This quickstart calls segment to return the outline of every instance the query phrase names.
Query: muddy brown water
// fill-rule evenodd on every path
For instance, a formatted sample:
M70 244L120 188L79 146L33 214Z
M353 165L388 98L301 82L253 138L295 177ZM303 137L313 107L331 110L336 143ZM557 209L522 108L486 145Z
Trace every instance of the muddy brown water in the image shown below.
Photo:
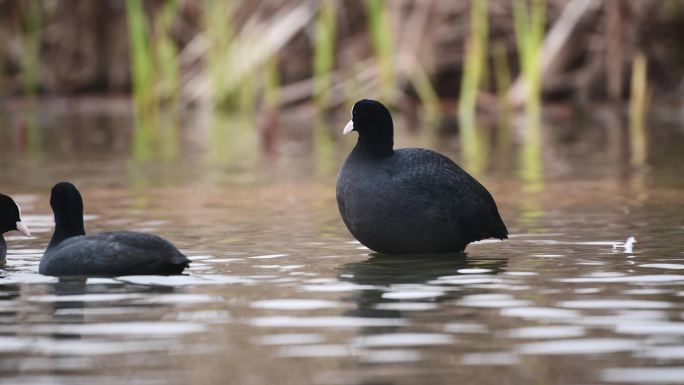
M179 130L152 144L132 134L128 111L98 111L41 107L30 113L5 112L0 128L1 191L15 196L34 235L30 240L9 233L7 265L0 273L0 384L453 384L583 384L684 383L684 133L678 125L651 127L646 168L637 172L629 165L627 138L616 137L597 120L572 126L546 123L540 179L520 178L519 143L502 149L490 134L488 156L478 177L494 194L512 236L508 241L472 244L464 255L390 257L374 255L353 240L339 218L334 197L334 176L354 140L329 139L327 127L284 120L277 139L264 148L249 119L235 118L181 121ZM172 241L194 261L186 276L173 277L125 277L64 282L37 274L37 264L53 230L48 201L51 184L66 179L79 185L85 198L87 232L126 229L159 233ZM405 125L397 121L398 146L431 146L461 161L458 136L429 127L415 135L406 134ZM638 239L631 253L612 246L631 235ZM328 125L341 128L343 120Z

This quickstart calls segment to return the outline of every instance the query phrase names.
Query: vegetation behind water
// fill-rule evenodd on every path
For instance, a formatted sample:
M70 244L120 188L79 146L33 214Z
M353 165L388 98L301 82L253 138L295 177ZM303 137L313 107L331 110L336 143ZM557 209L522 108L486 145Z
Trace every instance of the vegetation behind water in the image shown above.
M650 65L648 80L656 94L674 95L684 75L684 48L681 44L684 3L678 0L570 1L549 0L391 1L375 0L327 1L196 1L180 0L160 1L122 0L102 2L33 0L0 2L0 29L4 37L0 47L0 94L7 96L34 94L132 93L167 102L178 97L186 103L207 99L229 108L245 96L244 87L254 90L256 103L267 103L273 88L281 88L279 105L316 99L320 105L336 105L356 97L355 92L395 101L404 97L427 103L464 96L466 105L484 104L497 93L497 80L503 70L512 73L512 103L534 100L538 87L548 100L627 99L633 59L641 52ZM529 79L529 86L516 85L517 77ZM278 84L268 80L273 69L278 73ZM344 86L350 83L358 86L354 93Z

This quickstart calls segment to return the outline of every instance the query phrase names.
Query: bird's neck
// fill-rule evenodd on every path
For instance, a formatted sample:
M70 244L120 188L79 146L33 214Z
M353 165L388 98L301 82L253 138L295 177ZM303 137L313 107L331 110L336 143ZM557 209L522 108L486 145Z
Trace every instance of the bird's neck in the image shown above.
M394 153L393 146L393 142L392 137L386 138L370 135L370 132L363 135L359 135L359 138L353 152L360 156L371 158L381 158L390 156Z
M4 265L6 256L7 248L6 242L3 235L0 232L0 265Z
M63 241L69 238L82 235L85 235L85 232L82 215L76 218L71 218L71 220L67 220L58 218L55 218L55 230L53 234L52 238L48 246L48 250L49 249L58 245Z

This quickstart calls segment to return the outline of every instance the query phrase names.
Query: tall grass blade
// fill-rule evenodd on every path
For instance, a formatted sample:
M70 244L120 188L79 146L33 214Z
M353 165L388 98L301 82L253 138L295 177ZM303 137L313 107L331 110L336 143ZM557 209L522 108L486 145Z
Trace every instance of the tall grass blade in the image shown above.
M20 58L21 68L21 77L24 89L27 94L31 95L37 93L40 61L40 56L42 33L42 24L43 26L42 15L41 2L35 1L30 1L26 3L28 7L25 17L25 40Z
M156 65L158 80L157 78L157 100L162 100L169 101L176 106L180 85L180 66L178 60L178 50L171 34L171 29L179 11L181 3L179 0L169 0L163 6L158 16L155 24L154 43L155 48L154 53L154 62Z
M314 80L314 98L316 103L319 108L327 108L330 102L330 91L332 80L331 76L335 63L336 16L336 2L332 0L324 0L321 6L316 23L314 50L313 72Z
M466 43L465 51L464 68L459 101L459 119L461 130L461 143L463 150L464 161L468 169L473 173L478 174L483 171L486 161L486 147L477 129L476 114L477 95L481 84L486 63L486 56L488 35L487 8L487 0L471 0L471 31Z
M645 56L641 51L635 55L633 62L631 81L631 93L629 109L629 122L631 157L631 164L636 167L641 167L645 164L647 157L647 138L645 125L648 102L647 65L647 61Z
M267 107L273 110L277 109L280 105L280 97L281 85L278 62L278 58L275 54L265 63L264 76L264 101Z
M541 61L539 56L544 35L546 4L545 0L529 0L530 7L526 0L514 0L513 5L513 11L515 38L519 56L520 65L527 90L527 98L525 102L527 116L529 120L537 121L540 119L541 107ZM540 124L531 122L532 126L540 127Z
M205 55L207 71L210 79L212 99L215 105L224 106L230 105L235 100L235 92L234 88L229 86L229 74L232 68L226 57L227 53L231 51L235 37L233 19L236 6L233 2L226 2L218 0L204 0L204 33L208 40L208 47Z
M474 119L476 104L478 90L482 81L484 72L486 67L486 59L488 35L488 7L487 0L471 0L471 29L469 37L466 41L464 67L459 104L459 115L465 116L466 119Z
M386 0L366 0L365 3L368 19L369 30L377 61L380 77L381 94L386 101L393 101L395 98L395 83L394 58L395 36L391 26L389 12Z

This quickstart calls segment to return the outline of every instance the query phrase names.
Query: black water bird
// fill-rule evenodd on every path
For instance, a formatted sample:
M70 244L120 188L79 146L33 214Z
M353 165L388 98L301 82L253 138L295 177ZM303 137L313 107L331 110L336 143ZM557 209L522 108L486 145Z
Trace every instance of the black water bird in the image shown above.
M7 246L3 234L10 231L18 231L26 237L30 237L30 232L28 228L21 220L21 210L14 200L10 197L0 193L0 265L4 265L7 251Z
M55 231L39 266L39 274L55 276L86 276L107 277L127 275L171 275L180 274L190 263L189 259L168 241L156 235L144 233L124 231L108 232L90 235L85 234L83 218L83 203L80 193L72 183L60 182L52 188L50 202L54 214L55 224Z
M463 251L469 243L488 238L506 239L509 232L501 218L494 200L488 191L476 180L448 158L431 150L415 148L393 150L393 125L390 113L379 101L361 100L355 104L352 110L352 120L345 126L343 134L356 130L359 135L356 146L347 158L338 175L336 191L338 205L343 221L353 236L366 247L378 252L394 254L456 252Z

